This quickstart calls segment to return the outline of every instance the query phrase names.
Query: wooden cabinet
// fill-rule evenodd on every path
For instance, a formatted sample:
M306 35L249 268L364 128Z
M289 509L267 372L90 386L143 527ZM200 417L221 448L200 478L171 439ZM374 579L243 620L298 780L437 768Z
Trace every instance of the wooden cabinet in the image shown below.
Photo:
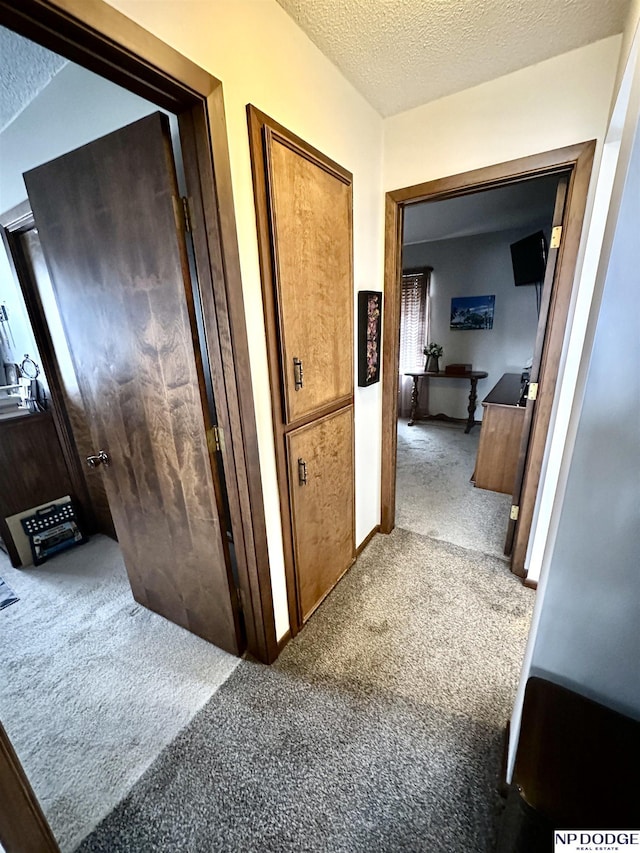
M331 169L311 153L293 145L282 136L269 131L266 138L275 275L276 294L279 320L282 375L286 423L292 423L319 412L336 401L347 398L353 393L353 291L351 229L351 185L340 172Z
M520 393L520 374L504 374L502 378L482 402L484 410L474 478L476 487L512 495L520 449L520 443L524 419L525 409L518 405Z
M298 583L298 599L303 621L307 619L353 561L354 499L353 488L353 410L349 406L289 433L287 439L291 501Z
M354 367L352 229L352 175L264 114L250 106L249 119L274 426L277 469L291 632L294 636L355 559L354 423L353 418Z
M68 495L74 497L72 487L52 417L49 411L0 420L0 536L4 541L13 565L20 566L20 557L6 522L6 518Z

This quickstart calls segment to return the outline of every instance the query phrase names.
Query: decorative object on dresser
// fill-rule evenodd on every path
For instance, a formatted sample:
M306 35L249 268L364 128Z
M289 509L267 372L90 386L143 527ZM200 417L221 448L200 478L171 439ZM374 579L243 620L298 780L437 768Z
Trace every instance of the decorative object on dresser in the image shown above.
M443 347L435 342L425 345L423 352L426 357L425 368L425 372L438 373L440 369L439 366L439 359L443 354Z

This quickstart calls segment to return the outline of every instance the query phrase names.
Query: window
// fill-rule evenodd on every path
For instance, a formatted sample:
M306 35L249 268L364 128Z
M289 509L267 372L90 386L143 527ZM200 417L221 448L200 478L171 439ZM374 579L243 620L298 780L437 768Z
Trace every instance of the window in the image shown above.
M425 357L423 352L429 328L429 285L432 268L426 267L419 270L414 270L403 273L402 280L400 320L400 345L399 366L400 374L410 371L418 371L424 368Z

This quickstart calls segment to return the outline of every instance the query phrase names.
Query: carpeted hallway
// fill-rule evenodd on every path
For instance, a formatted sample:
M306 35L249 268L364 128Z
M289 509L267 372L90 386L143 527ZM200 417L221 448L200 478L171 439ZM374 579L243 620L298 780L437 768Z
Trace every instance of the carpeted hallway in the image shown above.
M510 714L534 597L511 575L502 560L398 529L390 537L377 536L322 607L271 669L244 661L135 786L128 796L79 847L79 853L132 853L136 851L344 851L417 851L470 853L492 849L503 726Z
M444 425L420 425L403 438L401 425L398 460L398 523L408 527L374 539L338 587L272 667L240 662L134 604L115 544L99 537L37 569L0 571L21 600L1 612L3 638L11 651L0 664L3 687L0 711L64 852L88 853L255 851L449 851L489 853L493 847L503 729L511 711L535 595L510 574L502 552L501 495L475 490L469 482L478 437ZM476 524L492 506L499 524Z

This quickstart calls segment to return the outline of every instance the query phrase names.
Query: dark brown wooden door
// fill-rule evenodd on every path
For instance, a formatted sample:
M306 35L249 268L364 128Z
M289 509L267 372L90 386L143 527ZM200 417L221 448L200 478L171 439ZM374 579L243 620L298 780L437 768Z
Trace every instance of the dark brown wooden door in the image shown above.
M287 446L298 587L298 601L303 623L307 619L354 561L354 512L353 409L349 406L289 433L287 437Z
M266 144L276 291L278 305L285 423L292 423L318 413L325 407L342 399L347 402L353 391L353 305L351 183L339 172L289 140L267 129Z
M226 544L220 526L220 487L206 432L208 418L180 206L167 117L158 112L25 174L25 180L88 417L95 453L104 449L111 463L95 472L103 479L135 600L174 622L235 654L240 648L237 613Z

